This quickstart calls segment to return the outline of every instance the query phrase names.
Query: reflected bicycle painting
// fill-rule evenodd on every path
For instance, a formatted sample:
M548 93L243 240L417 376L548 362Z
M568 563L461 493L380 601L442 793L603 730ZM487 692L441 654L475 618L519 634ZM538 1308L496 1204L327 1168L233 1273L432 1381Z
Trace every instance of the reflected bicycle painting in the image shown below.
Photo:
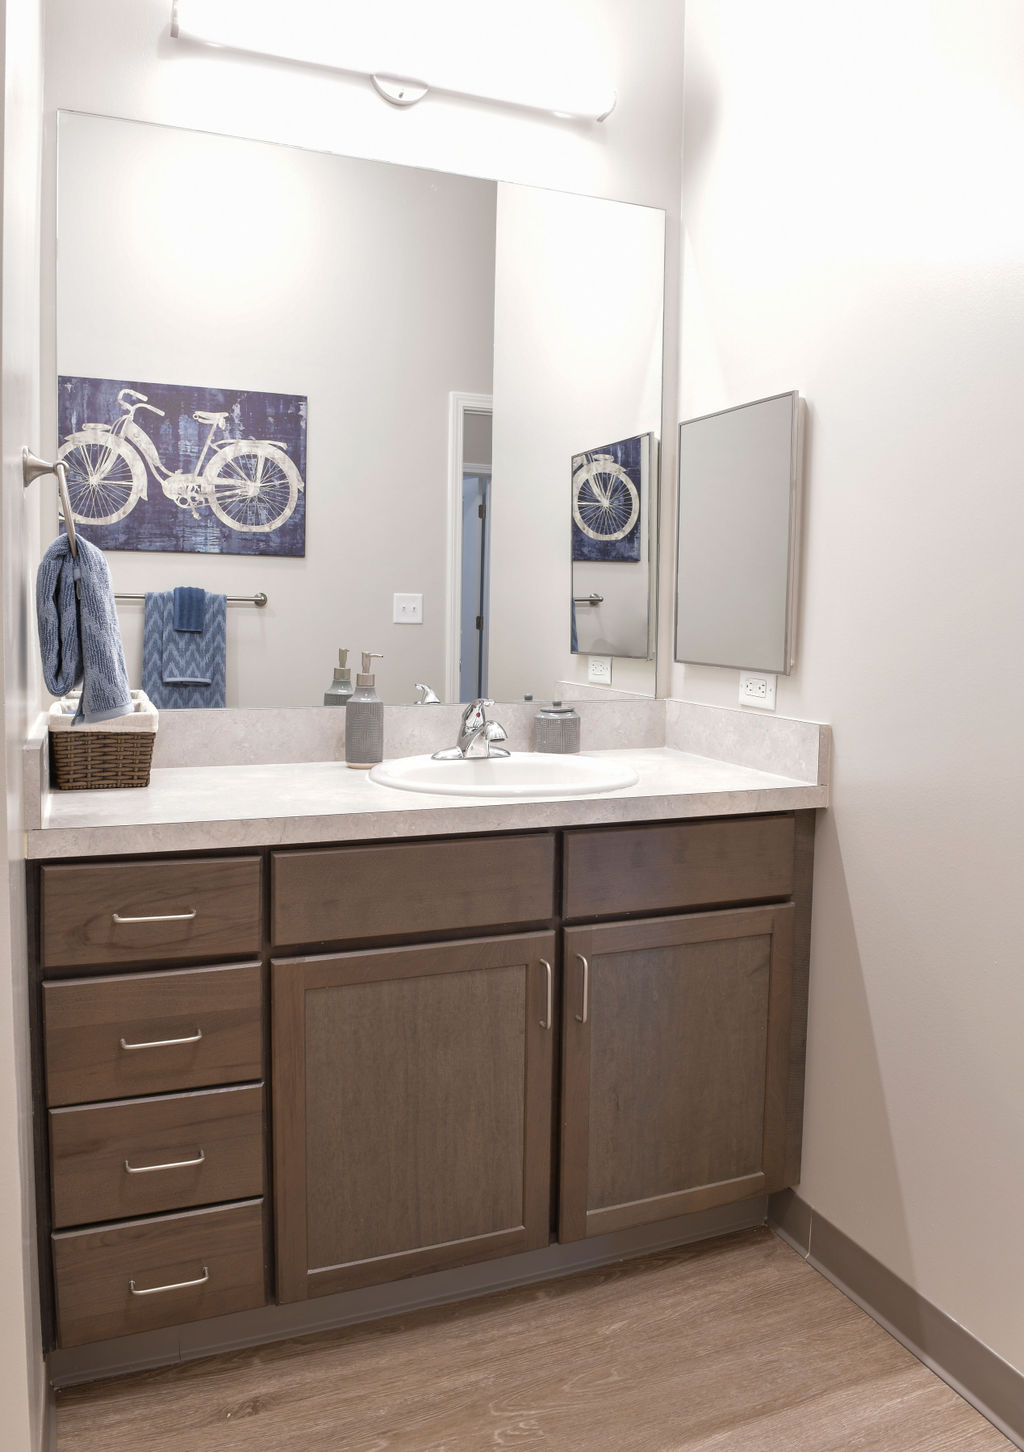
M646 496L650 449L650 435L638 435L575 455L572 460L572 561L639 563L641 557L641 501Z
M305 556L306 400L304 396L118 380L63 376L58 379L59 460L65 464L73 519L81 534L105 550L169 551L220 554Z

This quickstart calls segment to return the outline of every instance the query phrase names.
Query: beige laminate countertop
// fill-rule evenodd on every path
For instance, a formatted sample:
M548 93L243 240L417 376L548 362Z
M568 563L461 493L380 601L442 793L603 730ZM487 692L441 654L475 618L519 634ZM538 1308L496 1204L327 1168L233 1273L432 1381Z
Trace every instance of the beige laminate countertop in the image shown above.
M484 798L416 793L385 787L339 761L277 764L154 768L148 789L43 792L39 826L26 832L26 856L37 859L238 848L648 821L690 817L760 813L827 806L828 786L665 747L585 753L627 760L640 775L636 785L608 793L543 799Z

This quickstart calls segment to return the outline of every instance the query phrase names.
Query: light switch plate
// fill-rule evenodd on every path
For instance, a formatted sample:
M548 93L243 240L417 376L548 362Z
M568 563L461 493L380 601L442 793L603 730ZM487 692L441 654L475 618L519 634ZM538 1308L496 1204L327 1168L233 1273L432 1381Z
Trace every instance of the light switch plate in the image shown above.
M421 593L395 593L393 597L393 623L406 624L422 623L423 617L423 597Z
M612 657L590 655L588 661L588 681L593 683L610 684L612 676Z

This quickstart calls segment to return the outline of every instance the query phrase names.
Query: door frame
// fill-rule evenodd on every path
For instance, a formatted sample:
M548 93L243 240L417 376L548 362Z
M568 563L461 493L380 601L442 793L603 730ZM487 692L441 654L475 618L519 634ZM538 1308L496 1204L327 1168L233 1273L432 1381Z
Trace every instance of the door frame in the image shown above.
M482 413L493 415L493 396L454 391L449 393L449 432L446 549L445 583L446 587L445 660L444 701L451 703L460 701L459 672L461 641L462 479L463 475L464 421L467 414Z

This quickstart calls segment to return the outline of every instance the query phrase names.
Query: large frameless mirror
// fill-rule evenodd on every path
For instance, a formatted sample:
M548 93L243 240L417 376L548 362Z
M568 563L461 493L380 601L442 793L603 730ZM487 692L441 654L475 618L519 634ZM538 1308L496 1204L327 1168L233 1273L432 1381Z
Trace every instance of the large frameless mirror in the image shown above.
M570 548L573 461L602 445L657 434L661 415L665 214L652 208L118 119L63 112L58 120L57 443L80 442L78 530L108 551L132 681L142 662L143 593L191 585L241 601L266 595L266 606L228 606L227 705L320 705L340 648L381 652L376 681L385 701L412 701L420 681L446 699L572 696L588 676L586 655L571 649L572 595L604 590L576 582ZM645 576L631 608L636 641L603 631L600 654L616 654L614 687L654 694L652 524L657 511L656 452L649 441L640 517L642 562L608 564L619 578Z

